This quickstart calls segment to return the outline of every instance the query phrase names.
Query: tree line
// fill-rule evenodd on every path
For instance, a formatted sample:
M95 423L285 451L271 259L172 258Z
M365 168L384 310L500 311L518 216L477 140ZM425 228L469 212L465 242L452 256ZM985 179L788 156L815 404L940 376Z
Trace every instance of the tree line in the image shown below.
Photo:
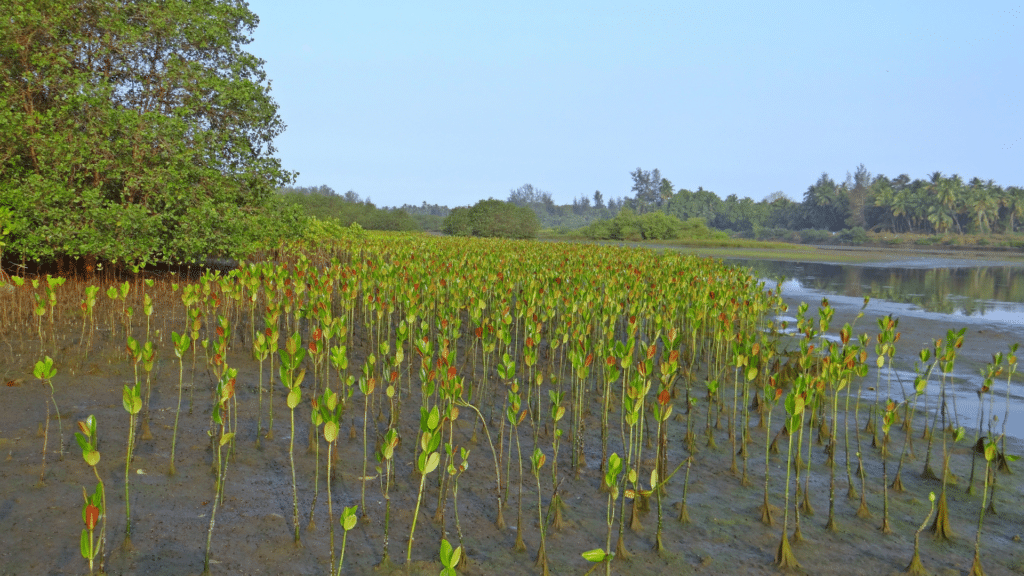
M932 234L1009 234L1019 231L1024 217L1024 189L1016 186L1003 187L990 180L975 178L965 182L961 176L935 172L923 179L912 179L905 173L892 179L882 174L872 175L862 163L840 183L824 172L805 192L801 202L795 201L779 190L759 201L731 194L723 198L701 186L696 190L678 189L656 169L649 171L639 168L631 173L633 183L630 196L605 201L600 191L574 199L571 205L557 206L550 199L550 194L527 185L511 191L508 201L533 208L546 227L558 228L558 223L571 223L568 230L614 218L625 208L637 216L660 212L684 222L697 218L716 229L761 236L780 231L816 230L830 232L871 230L877 232Z

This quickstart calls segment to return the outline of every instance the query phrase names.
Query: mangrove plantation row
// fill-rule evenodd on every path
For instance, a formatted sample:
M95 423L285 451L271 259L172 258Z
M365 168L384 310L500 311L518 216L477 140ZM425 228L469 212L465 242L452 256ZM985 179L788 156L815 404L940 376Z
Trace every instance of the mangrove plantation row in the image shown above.
M206 270L64 278L16 277L0 288L0 356L37 382L42 450L38 490L62 483L85 484L83 500L56 503L61 508L83 507L81 531L59 536L78 546L92 573L128 553L167 503L133 488L146 474L172 474L198 459L210 475L173 499L202 502L204 529L190 540L207 573L232 543L218 541L216 529L246 512L235 502L244 473L282 478L282 490L261 497L281 503L284 527L270 538L322 551L324 572L345 574L346 548L390 573L440 559L443 575L492 562L473 542L484 540L531 555L537 574L598 571L630 574L629 560L684 551L693 526L690 487L699 482L719 495L756 493L760 508L734 511L778 543L762 553L764 565L797 568L806 534L840 533L843 525L872 524L882 539L915 536L901 568L917 575L941 551L921 553L919 533L973 540L973 574L981 574L986 519L1014 458L1006 453L1005 434L1016 346L995 354L985 376L978 422L961 422L946 397L964 331L938 335L920 354L910 392L894 381L893 356L900 343L899 318L861 319L838 326L828 301L798 307L795 324L777 319L786 309L777 287L717 260L612 247L366 233L339 240L285 244L225 272ZM117 397L94 398L95 410L62 403L87 374L117 374ZM913 524L890 515L890 501L905 490L918 493ZM970 514L955 515L946 500L955 486L972 494ZM589 546L566 549L558 534L583 528ZM975 452L954 460L954 447L970 448L963 423L978 429ZM178 434L187 421L206 431L206 438ZM711 467L711 454L725 454L725 475ZM813 501L827 502L827 517L815 519ZM148 471L133 462L139 450L147 451ZM469 514L486 515L487 522L464 525ZM316 514L327 517L328 530L316 529Z

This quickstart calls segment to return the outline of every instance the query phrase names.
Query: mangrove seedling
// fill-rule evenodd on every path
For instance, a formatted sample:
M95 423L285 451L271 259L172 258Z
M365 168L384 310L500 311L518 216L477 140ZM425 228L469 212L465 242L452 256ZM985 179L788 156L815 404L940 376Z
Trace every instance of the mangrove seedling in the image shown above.
M334 545L333 504L331 480L333 448L339 434L341 413L338 395L328 388L326 388L318 401L314 401L314 411L318 412L323 423L323 433L328 447L327 470L327 495L330 531L331 566L335 566Z
M343 529L342 547L338 561L336 575L341 576L347 540L347 535L350 530L354 528L358 520L356 512L359 505L354 505L350 507L345 507L339 521ZM333 557L333 543L332 545L332 559Z
M420 476L420 482L415 509L413 514L407 551L406 565L411 567L411 552L414 539L414 534L420 508L427 475L434 471L440 463L440 455L437 451L441 440L440 427L441 423L439 410L435 404L429 411L425 408L421 408L420 431L420 445L421 451L416 461L416 469Z
M453 548L446 538L441 540L439 554L443 568L438 576L457 576L455 568L460 562L462 555L462 546ZM548 573L545 568L544 573Z
M790 482L792 467L792 447L793 433L788 434L787 471L785 486L784 520L781 540L776 555L776 565L781 568L796 568L800 566L792 552L788 536L788 521L790 486ZM801 425L804 406L804 400L795 386L786 397L785 406L788 416L786 426L788 430L792 430L797 426Z
M936 516L933 526L934 535L939 539L950 540L954 537L950 526L946 495L946 488L950 474L949 469L950 451L947 446L946 419L947 410L946 397L946 382L949 374L952 373L957 351L962 346L966 327L958 331L948 330L946 342L939 360L941 369L943 373L940 386L942 426L941 431L943 439L943 466L941 476L941 489ZM964 434L964 430L961 426L955 433L954 442L960 441Z
M89 563L89 574L93 574L95 557L100 553L100 540L95 533L95 529L102 511L103 492L101 483L97 485L93 494L89 495L84 486L82 487L84 503L82 511L82 517L85 527L82 531L80 539L80 551L82 555Z
M217 473L215 491L208 530L204 563L204 574L209 574L210 556L212 541L212 535L215 525L216 514L223 497L228 463L228 459L222 457L222 450L224 446L232 442L235 432L228 432L231 421L231 401L234 396L235 388L235 379L237 375L237 369L227 367L222 373L218 382L216 392L216 401L212 415L214 423L219 427L216 454Z
M303 368L296 376L295 372L305 355L305 350L300 346L301 336L299 332L295 332L292 336L287 339L285 349L280 350L281 364L279 369L281 381L288 392L286 402L290 412L291 433L289 439L289 457L292 477L294 542L296 547L301 546L299 524L297 489L294 454L295 418L295 409L301 402L301 385L306 373Z
M991 464L997 459L999 438L996 438L985 443L984 448L984 455L986 460L985 469L985 480L979 516L976 539L974 550L974 554L970 576L984 576L984 571L981 564L980 555L980 545L983 523L983 519L985 514L990 477Z
M128 412L130 417L125 468L125 494L126 524L125 537L123 545L125 550L132 550L131 535L131 524L129 490L130 478L130 469L135 442L136 415L142 410L142 402L139 383L135 383L134 388L124 384L122 401L124 409Z
M924 529L929 521L935 509L935 502L936 498L933 490L929 495L930 509L928 514L925 519L915 533L914 550L912 560L903 573L915 576L928 576L930 573L924 567L919 554L919 540L920 534Z
M43 384L49 384L51 400L56 411L60 433L60 458L63 459L63 437L61 417L55 400L52 379L57 372L53 365L53 361L51 357L47 356L43 360L37 361L34 367L33 374ZM42 467L39 482L40 486L45 483L46 463L48 440L48 432L50 417L49 403L44 402L46 406L46 416L45 425L43 429L43 435L44 441L42 453Z
M100 453L97 448L98 442L96 429L97 425L95 416L89 415L85 421L78 421L79 432L75 432L75 438L82 451L83 458L93 471L98 483L93 497L86 496L86 505L83 511L83 520L86 525L82 535L80 548L83 556L89 560L91 575L94 570L94 560L99 557L99 573L103 572L103 552L106 541L106 509L104 484L98 473L96 466L100 459ZM96 522L102 518L102 524L99 536L93 539Z
M389 558L390 518L391 503L390 498L390 487L392 475L392 464L394 457L394 452L400 440L396 429L390 428L386 432L381 446L376 455L378 461L382 463L383 471L379 465L377 470L380 477L382 493L385 504L383 547L382 559L378 567L389 572L393 566Z
M169 474L173 476L176 472L175 463L176 435L178 427L182 397L183 379L183 358L191 344L191 340L187 334L178 334L172 330L172 338L174 345L174 350L175 354L179 360L179 374L178 397L175 419L172 435L172 449L170 457L170 463Z
M540 534L540 544L537 555L535 566L541 570L542 576L548 576L549 573L546 552L545 529L545 524L543 514L541 496L540 471L545 461L546 457L539 447L535 447L533 455L531 457L532 471L535 477L537 486L538 506L538 518Z

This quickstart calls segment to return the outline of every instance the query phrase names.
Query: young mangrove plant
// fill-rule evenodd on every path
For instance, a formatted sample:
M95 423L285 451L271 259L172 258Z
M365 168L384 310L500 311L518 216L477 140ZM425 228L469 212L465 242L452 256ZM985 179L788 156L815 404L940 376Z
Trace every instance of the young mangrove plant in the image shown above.
M946 392L946 382L948 375L952 373L958 349L962 346L966 328L962 328L959 332L947 331L947 338L940 357L940 367L943 373L940 387L942 421L941 432L943 439L943 464L941 476L941 487L936 516L932 529L936 537L945 540L952 540L953 534L949 520L949 515L946 494L946 489L950 473L949 469L950 451L947 446L948 436L946 428L947 413ZM954 442L958 442L965 435L962 427L955 432Z
M548 390L551 403L550 411L553 430L552 439L553 456L552 461L552 495L549 507L549 516L553 529L558 530L563 529L563 509L565 505L559 494L557 474L557 462L559 441L564 431L559 428L559 422L564 417L566 410L562 403L564 393Z
M781 540L776 555L776 565L781 568L796 568L800 566L792 552L787 531L788 527L789 498L790 490L790 481L792 466L792 449L793 437L792 430L801 425L803 416L804 400L801 390L795 385L786 398L785 407L788 415L786 428L792 432L788 435L787 470L786 481L784 485L785 489L784 519Z
M652 411L657 423L657 436L658 440L655 459L656 465L652 471L652 485L656 483L656 479L660 472L663 477L665 471L661 463L664 457L664 452L667 447L667 441L662 442L662 434L667 426L667 422L672 413L673 407L670 403L671 395L668 389L663 387L658 394L656 403L652 405ZM662 490L657 490L656 495L658 513L654 549L660 552L663 548L662 539L663 519Z
M407 550L406 565L411 566L411 553L416 525L427 475L434 471L440 463L440 455L437 451L441 441L440 426L440 414L436 405L429 409L421 408L420 429L420 445L421 451L416 461L416 469L420 476L420 483L410 529L409 540Z
M60 433L60 457L63 461L63 437L61 416L55 400L52 379L57 372L53 365L53 359L48 356L41 360L36 362L33 371L33 375L39 380L41 384L48 384L50 391L50 398L56 412ZM46 459L48 448L48 433L50 418L50 402L44 402L46 406L46 418L43 432L42 467L39 480L40 485L45 484L46 464Z
M270 354L270 347L265 333L261 331L256 333L253 344L253 357L259 364L258 380L257 384L258 392L257 431L255 443L258 450L261 446L261 438L263 434L262 427L262 421L263 401L262 397L263 383L263 374L264 362Z
M237 369L225 367L217 384L216 393L216 400L213 410L213 420L217 428L218 438L216 444L216 476L215 491L208 529L204 562L204 574L209 574L210 559L213 531L215 526L216 514L223 499L228 463L228 459L222 456L223 447L231 443L235 433L228 430L231 420L232 405L231 401L234 397Z
M90 575L94 573L95 561L99 557L99 572L103 573L104 557L104 551L106 539L106 513L105 486L96 468L100 458L100 452L98 451L97 424L95 416L89 415L85 421L78 421L79 432L75 432L75 438L81 449L83 458L92 469L97 480L97 488L92 496L87 495L83 486L83 492L86 502L83 511L83 520L86 525L80 540L80 550L82 554L89 562ZM102 523L99 536L95 535L95 526L100 519Z
M367 479L366 470L368 450L367 426L369 419L369 405L371 397L376 385L376 379L373 375L373 367L376 363L376 357L371 353L362 367L362 377L359 381L358 385L364 396L363 441L363 461L361 481L361 493L360 504L362 511L364 522L368 521L367 510L365 503L365 484Z
M935 502L936 498L934 492L929 492L930 507L929 512L925 519L915 533L914 547L914 551L912 559L910 563L905 570L904 573L914 576L927 576L931 573L925 569L919 555L919 549L920 533L924 530L932 515L935 509Z
M82 517L85 527L82 531L80 539L80 553L89 563L89 575L94 574L95 559L100 552L100 538L94 533L103 509L103 488L101 484L97 484L93 494L89 495L83 485L82 490L84 502L82 512Z
M521 399L518 393L519 388L517 381L513 381L507 394L507 404L506 417L510 423L510 437L514 436L518 450L519 474L519 484L518 505L516 525L516 538L513 549L518 552L525 551L525 545L522 535L524 527L522 516L522 463L521 446L519 440L518 426L526 416L527 410L520 412L521 404ZM509 451L511 452L511 437Z
M535 566L540 569L542 576L548 576L549 572L546 552L545 525L542 506L541 494L540 471L545 461L546 457L539 447L535 447L533 455L531 457L531 468L536 480L537 487L538 517L538 524L540 532L540 543L536 559Z
M338 559L336 576L341 576L342 572L342 568L345 552L348 532L355 527L358 521L357 512L358 504L353 506L344 508L339 521L343 529L342 545L339 559ZM332 561L333 559L333 539L332 541Z
M130 469L135 443L135 437L136 417L142 409L142 400L140 390L140 386L137 382L132 388L124 384L122 401L124 409L129 413L129 424L125 470L125 494L126 526L123 546L125 550L132 550L131 533L131 522L129 493L130 477Z
M301 546L300 536L296 477L294 455L295 417L295 409L300 404L302 395L301 385L305 375L304 368L296 376L295 372L305 355L305 350L301 346L301 334L297 332L287 339L285 349L279 351L281 359L280 376L282 384L288 390L286 402L290 412L291 431L289 439L289 457L291 469L293 494L293 511L294 543L296 547Z
M771 421L773 409L783 393L781 383L778 382L777 375L771 375L764 386L763 391L761 408L767 415L765 442L765 477L763 502L759 509L762 523L770 527L774 526L773 509L769 502L770 455ZM685 508L685 499L682 507ZM683 513L681 509L680 520Z
M85 289L85 297L80 305L83 312L82 332L80 338L80 343L83 357L82 359L83 365L88 356L91 346L92 335L96 330L94 311L97 299L97 295L99 290L98 286L87 286ZM89 321L91 327L87 341L85 336L86 320Z
M984 515L985 515L988 492L990 480L990 474L992 463L996 460L998 453L999 437L985 442L984 447L984 455L986 460L985 467L985 479L979 515L976 538L974 549L974 555L970 572L970 576L984 576L984 571L981 564L980 553L980 546Z
M448 473L451 479L453 494L453 506L457 531L459 539L460 548L464 547L464 539L458 511L458 493L459 489L458 482L460 477L468 468L468 456L470 451L462 446L459 451L461 462L456 466L454 462L454 458L449 458ZM452 456L456 450L449 445L446 445L446 449ZM463 554L462 559L463 564L467 561L467 557Z
M391 503L390 496L390 489L392 474L392 464L394 457L394 452L398 444L399 438L396 429L390 427L385 434L380 448L376 454L377 459L383 466L383 470L379 464L377 469L380 480L382 494L385 504L384 526L382 552L382 560L377 566L384 571L390 571L393 566L389 556L390 520Z
M169 474L173 476L176 474L175 460L176 438L180 413L182 397L183 379L183 360L184 356L191 344L191 340L187 334L178 334L172 330L172 337L175 354L179 360L179 373L178 396L174 425L172 433L172 448L170 456L170 461Z
M458 576L455 569L462 557L463 546L453 548L447 539L442 539L439 551L439 556L443 567L438 576ZM544 574L548 573L545 569Z
M327 468L327 496L330 532L331 565L333 570L335 563L334 527L332 487L332 472L333 450L340 430L341 408L337 394L327 387L319 399L314 402L314 410L318 413L323 424L323 434L328 447Z
M602 479L602 483L607 493L606 520L607 529L606 536L606 545L604 549L598 548L582 553L583 558L595 564L588 574L601 563L605 564L606 576L611 576L611 562L615 555L611 548L611 544L615 514L615 504L619 496L619 476L622 471L622 460L614 451L608 458Z

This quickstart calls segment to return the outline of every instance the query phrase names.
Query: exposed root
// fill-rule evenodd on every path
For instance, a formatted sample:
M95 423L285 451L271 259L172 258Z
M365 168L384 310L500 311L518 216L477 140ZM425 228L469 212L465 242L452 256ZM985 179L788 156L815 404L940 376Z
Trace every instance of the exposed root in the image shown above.
M971 570L968 576L985 576L984 570L981 565L979 551L975 551L974 559L973 560Z
M639 515L637 500L634 500L634 503L631 509L631 515L629 526L631 530L638 533L643 531L643 527L639 519L640 513Z
M943 489L938 501L936 517L932 527L933 534L936 538L949 541L953 539L954 535L950 527L949 514L947 503L946 494Z
M924 567L920 559L919 552L915 546L914 554L910 563L905 569L904 573L914 576L930 576L930 574Z
M549 576L549 571L544 541L542 540L536 559L535 563L535 567L540 569L542 576Z
M626 548L624 542L623 536L620 534L617 541L616 547L615 560L628 560L633 556Z
M865 519L870 518L872 515L870 511L867 506L866 500L862 496L860 505L856 512L856 516L860 518Z
M805 490L803 496L801 507L801 512L806 515L810 516L814 516L814 510L810 502L808 497L809 491Z
M499 505L498 508L498 514L495 523L496 528L500 531L504 531L507 527L506 523L503 516L503 506Z
M690 524L691 520L688 513L688 509L685 503L681 503L679 513L677 519L680 523L685 524Z
M786 569L796 569L800 568L800 564L797 561L793 553L786 533L784 532L779 546L777 550L776 559L776 564L779 568Z

